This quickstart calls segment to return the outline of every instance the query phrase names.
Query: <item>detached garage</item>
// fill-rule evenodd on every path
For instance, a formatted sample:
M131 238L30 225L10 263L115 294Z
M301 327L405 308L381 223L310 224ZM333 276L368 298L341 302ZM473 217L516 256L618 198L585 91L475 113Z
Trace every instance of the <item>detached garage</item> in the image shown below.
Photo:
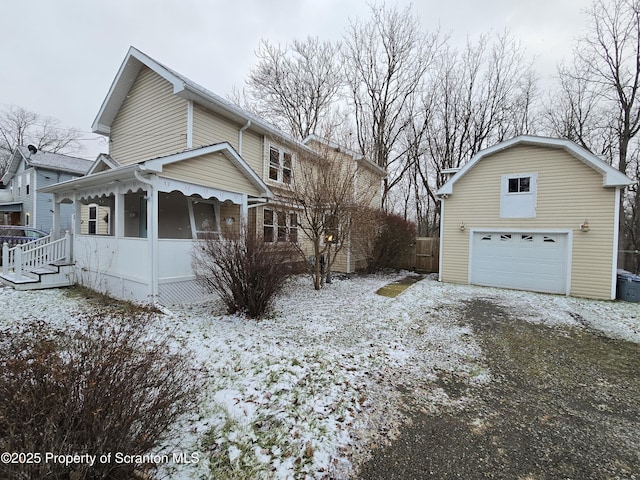
M437 192L441 201L441 236L440 281L471 284L604 299L615 299L618 232L618 204L622 188L633 183L630 179L586 150L567 140L528 136L520 136L479 152Z

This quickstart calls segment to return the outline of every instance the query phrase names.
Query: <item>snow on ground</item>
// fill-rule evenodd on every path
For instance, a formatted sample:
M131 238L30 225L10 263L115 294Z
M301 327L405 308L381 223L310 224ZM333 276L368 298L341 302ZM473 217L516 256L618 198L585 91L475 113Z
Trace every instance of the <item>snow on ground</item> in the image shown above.
M406 275L400 273L333 281L321 291L314 291L307 277L293 278L277 299L274 313L260 322L226 314L220 302L213 298L199 303L171 307L166 314L158 315L155 327L159 333L173 332L177 348L192 351L204 376L199 410L177 427L164 452L198 453L197 464L161 464L161 471L172 478L348 478L354 464L365 459L372 448L389 440L403 421L402 406L408 394L429 411L460 406L466 399L451 400L435 381L442 375L456 375L478 383L490 381L490 374L482 366L482 354L469 326L459 323L458 302L476 297L486 298L522 314L523 318L556 326L587 328L610 336L640 342L640 304L596 301L488 288L443 284L428 278L412 286L396 298L377 296L375 290ZM69 297L61 290L22 292L0 288L0 325L35 317L54 323L81 322L84 307L79 299Z

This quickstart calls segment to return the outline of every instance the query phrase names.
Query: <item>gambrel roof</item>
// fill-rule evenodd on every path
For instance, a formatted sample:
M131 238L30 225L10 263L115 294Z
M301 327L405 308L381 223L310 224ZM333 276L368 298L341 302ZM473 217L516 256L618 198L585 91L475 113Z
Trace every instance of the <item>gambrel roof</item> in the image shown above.
M631 179L590 152L569 140L526 135L521 135L495 145L479 152L468 162L448 181L437 191L438 196L452 195L455 183L459 180L486 157L515 146L525 145L556 148L561 149L573 156L582 162L587 166L594 169L603 176L603 187L621 187L630 185L634 183Z

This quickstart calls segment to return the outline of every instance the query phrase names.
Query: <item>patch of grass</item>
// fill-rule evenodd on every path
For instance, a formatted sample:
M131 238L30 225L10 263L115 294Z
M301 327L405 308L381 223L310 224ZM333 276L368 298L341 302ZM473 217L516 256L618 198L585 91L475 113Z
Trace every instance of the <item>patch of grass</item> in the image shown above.
M409 276L382 287L376 291L376 294L390 298L394 298L404 291L412 285L425 278L423 275L409 275Z
M241 479L272 478L274 465L274 461L280 456L292 460L296 478L303 478L309 473L307 468L311 462L311 458L299 443L299 433L295 428L290 432L284 422L275 415L269 414L261 416L249 425L242 425L231 417L228 411L222 405L216 408L224 419L221 425L210 429L203 438L202 445L205 450L209 452L210 472L213 478L234 480ZM258 450L265 458L261 460L257 454Z
M141 305L133 302L116 299L105 293L97 291L82 285L76 284L66 289L66 295L71 298L79 299L90 302L95 307L109 311L113 313L133 314L152 313L161 313L158 309L151 305Z

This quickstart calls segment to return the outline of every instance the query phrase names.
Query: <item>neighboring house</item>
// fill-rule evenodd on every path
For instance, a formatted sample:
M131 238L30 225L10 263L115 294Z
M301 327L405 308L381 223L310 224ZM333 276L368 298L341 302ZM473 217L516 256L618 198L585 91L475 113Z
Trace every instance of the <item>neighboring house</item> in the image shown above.
M238 231L240 225L247 224L250 231L270 233L269 241L302 242L297 230L299 219L295 211L276 219L274 191L285 191L295 179L297 152L315 153L311 147L288 136L262 120L203 88L132 47L119 70L93 125L93 131L109 137L110 155L99 157L85 177L60 183L41 190L54 196L55 224L59 226L61 205L74 203L76 216L73 241L73 254L78 282L120 298L143 302L169 303L197 298L202 294L195 279L191 265L193 241L213 230L222 234ZM364 168L379 190L384 172L372 163L352 156L354 168ZM357 262L347 251L341 264L344 271L353 271Z
M0 224L31 226L49 232L53 227L53 195L49 193L39 193L37 189L85 175L92 166L93 161L66 155L40 151L31 145L28 147L18 146L10 158L6 171L2 179L4 194L0 199ZM60 212L60 218L58 224L61 231L71 230L73 209L70 205L62 205Z
M441 199L441 244L440 279L446 282L492 286L602 299L615 299L619 220L618 207L622 188L633 183L630 179L588 151L567 140L527 136L519 136L479 152L436 193Z

